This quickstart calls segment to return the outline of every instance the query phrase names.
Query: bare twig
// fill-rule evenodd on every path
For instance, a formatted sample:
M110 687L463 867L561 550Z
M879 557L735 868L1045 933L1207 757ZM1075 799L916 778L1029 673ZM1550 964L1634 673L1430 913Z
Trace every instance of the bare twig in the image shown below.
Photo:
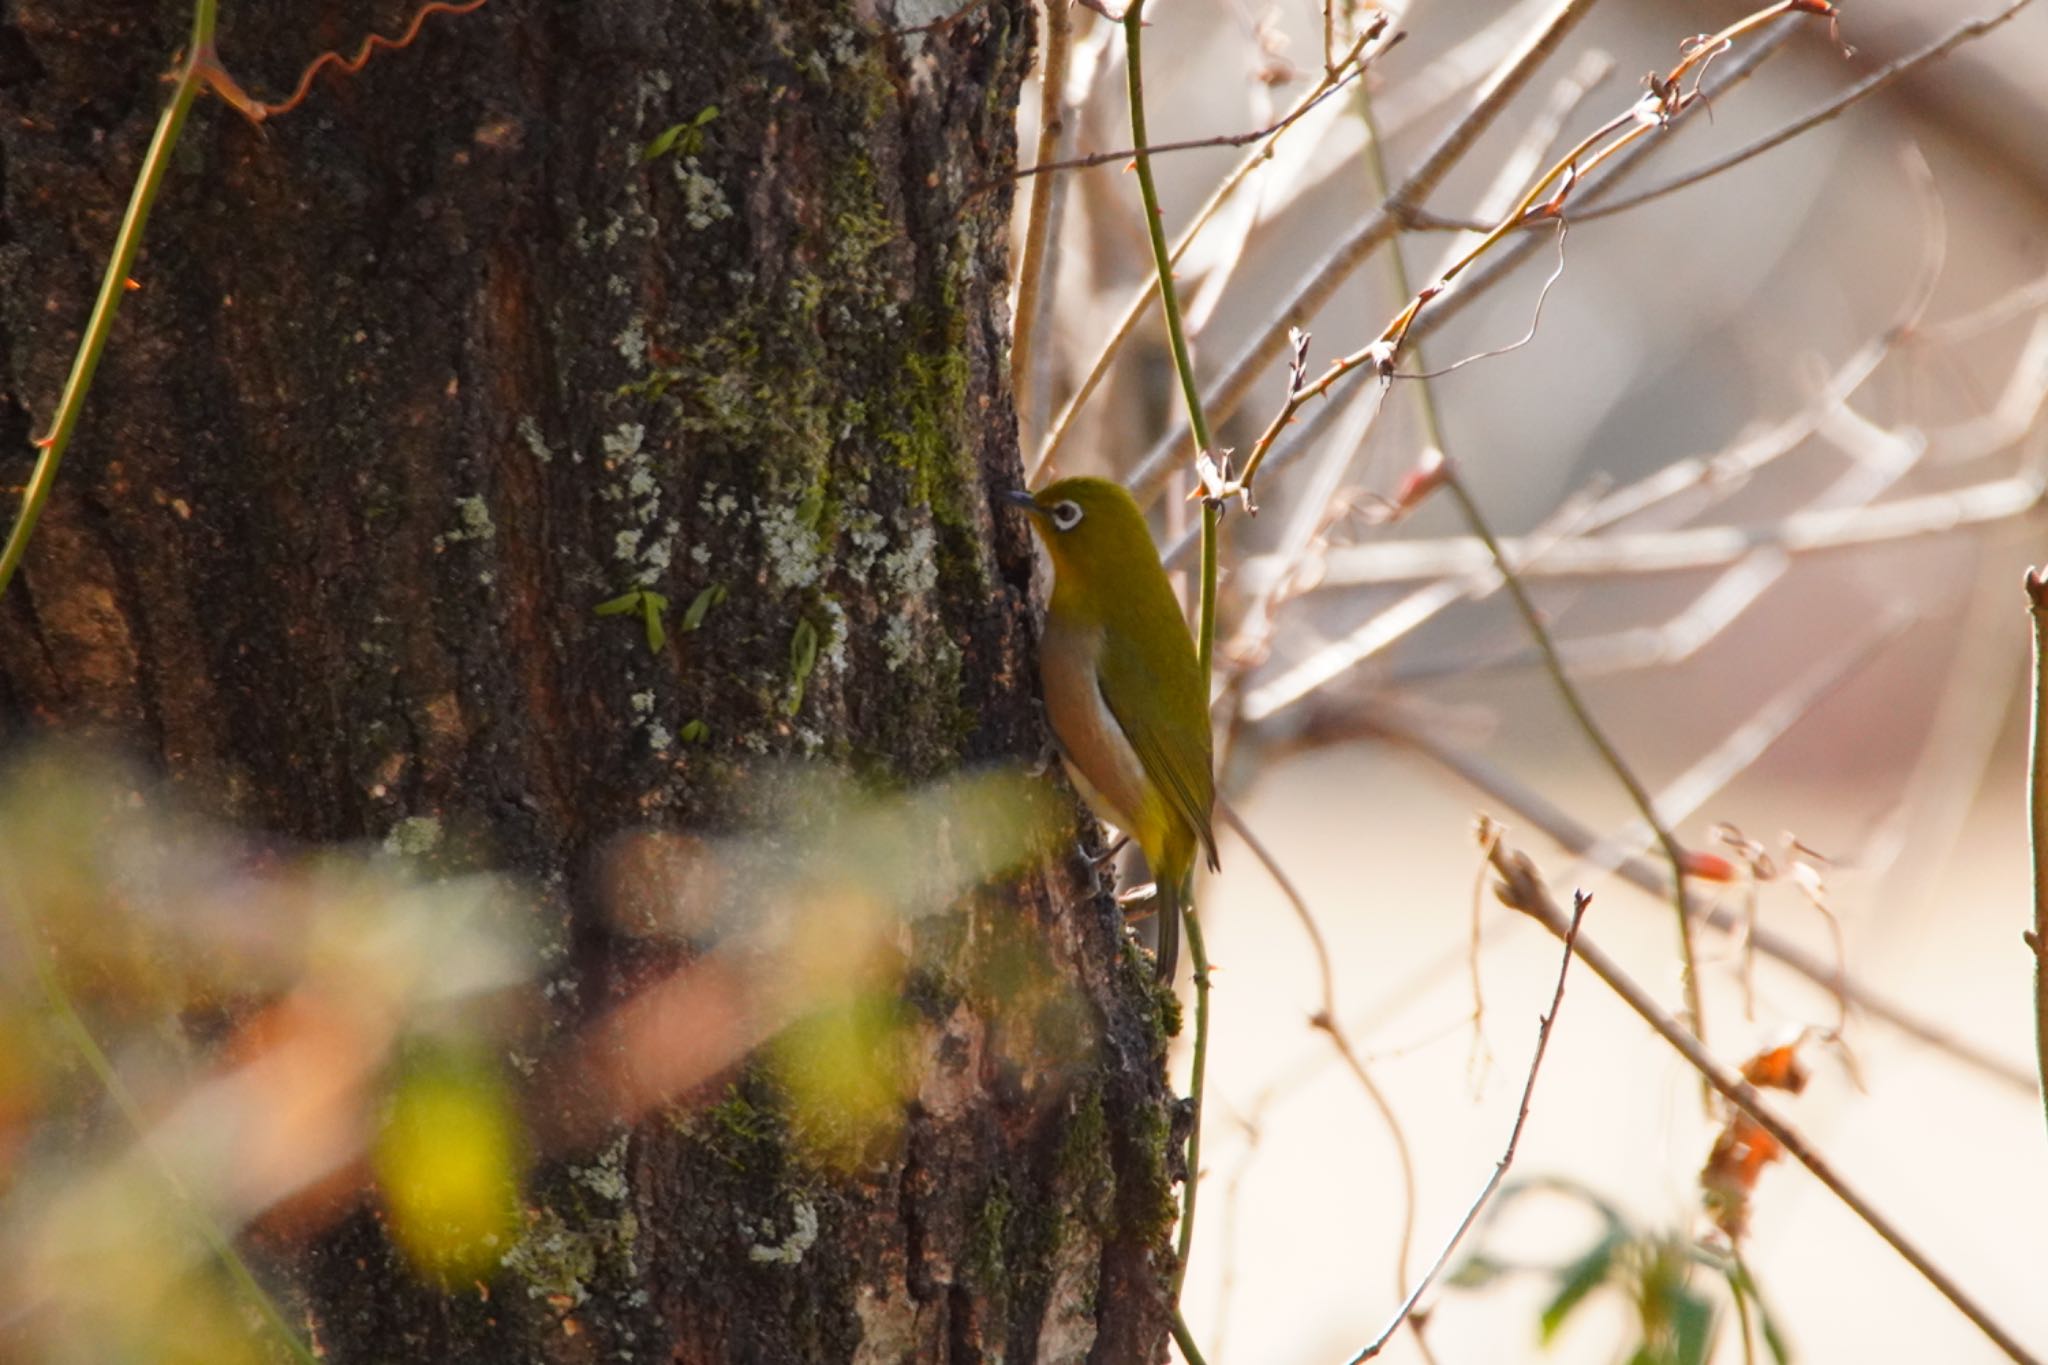
M1683 772L1664 785L1652 804L1669 826L1702 807L1716 793L1722 791L1824 701L1857 674L1885 646L1898 638L1912 619L1903 609L1887 612L1880 608L1870 628L1833 650L1765 702L1746 721L1730 730ZM1649 841L1644 827L1634 824L1579 854L1584 864L1599 872L1612 871ZM1841 975L1838 963L1830 981Z
M1472 106L1444 133L1386 203L1332 251L1287 296L1287 301L1202 396L1206 410L1218 421L1234 412L1264 369L1283 350L1289 330L1304 326L1361 264L1394 235L1408 206L1421 204L1459 162L1578 23L1590 12L1598 0L1559 0L1541 25L1534 27L1476 94ZM1124 480L1135 489L1150 489L1174 465L1186 439L1183 428L1170 428Z
M1663 625L1637 627L1606 636L1569 641L1560 647L1576 668L1589 665L1604 670L1678 663L1720 634L1791 570L1791 555L1777 545L1754 548L1708 586L1691 604ZM1803 516L1823 518L1848 515L1867 507L1920 463L1928 447L1919 433L1895 434L1864 423L1845 405L1823 416L1820 426L1853 460L1846 470L1814 497ZM1511 658L1491 661L1490 666L1524 661Z
M1943 230L1938 211L1929 207L1926 249L1913 286L1890 325L1842 363L1801 410L1715 454L1683 458L1601 498L1571 539L1554 544L1549 532L1503 541L1523 578L1724 567L1765 548L1793 554L1831 547L1835 536L1847 544L1892 537L1864 527L1863 516L1902 535L1930 516L1929 531L1945 528L1956 517L2015 515L2040 499L2040 473L2023 476L2025 487L2002 486L1980 506L1976 489L1933 495L1924 503L1905 499L1868 511L1853 506L1819 507L1758 528L1720 527L1588 537L1683 493L1699 490L1727 493L1817 432L1843 431L1847 404L1903 338L1913 335L1939 276ZM1334 550L1325 556L1316 588L1326 588L1485 572L1492 555L1476 536L1444 540L1386 541ZM2003 424L2025 419L2048 399L2048 318L2025 349L1998 407ZM1835 484L1830 494L1838 503L1856 503L1855 492L1868 485L1853 471ZM1242 573L1257 585L1269 573L1286 572L1284 556L1246 564ZM1899 446L1879 444L1880 465L1895 467ZM1850 440L1872 436L1851 421Z
M1492 530L1454 467L1445 484L1476 535L1486 543L1504 584L1540 654L1544 669L1581 731L1627 794L1652 833L1670 866L1689 1026L1704 1038L1705 1024L1696 953L1684 887L1685 855L1642 782L1601 727L1571 679L1542 616L1496 540Z
M1767 1104L1754 1086L1714 1057L1696 1037L1661 1008L1653 998L1595 943L1580 933L1571 950L1698 1072L1710 1087L1751 1118L1936 1289L2011 1360L2030 1363L2037 1360L1962 1287L1836 1173L1818 1150L1796 1129ZM1503 881L1497 891L1504 903L1527 914L1562 940L1571 935L1572 920L1553 900L1527 856L1497 844L1491 858Z
M1427 336L1486 294L1521 265L1543 242L1531 230L1541 224L1533 220L1520 231L1522 239L1510 243L1465 278L1458 289L1437 299L1415 324L1412 335L1419 339ZM1800 31L1792 25L1764 33L1756 43L1714 64L1712 85L1704 89L1701 98L1678 113L1668 132L1679 132L1692 121L1696 111L1707 107L1747 80ZM1575 216L1582 218L1587 208L1598 204L1651 160L1676 143L1675 137L1644 138L1620 150L1574 192ZM1446 229L1485 232L1490 224L1440 220ZM1425 216L1417 209L1404 210L1402 227L1418 226Z
M2025 578L2034 642L2033 691L2031 714L2032 735L2028 787L2033 885L2033 926L2026 938L2035 959L2035 1002L2037 1057L2043 1078L2044 1103L2048 1103L2048 679L2043 678L2048 672L2048 574L2039 568L2029 570Z
M1030 415L1035 352L1034 343L1040 312L1040 288L1056 181L1034 184L1019 266L1011 352L1011 381L1014 407L1021 420ZM1071 11L1065 0L1050 0L1044 5L1045 33L1040 77L1041 89L1038 159L1046 162L1056 157L1064 135L1065 88L1071 43Z
M1457 602L1483 599L1499 589L1503 581L1497 565L1483 562L1466 575L1425 584L1404 596L1343 637L1330 642L1248 693L1241 708L1244 719L1259 723L1311 695L1366 660L1400 640ZM1584 506L1567 502L1528 538L1530 558L1540 558L1550 543L1567 543L1565 537L1590 513Z
M1504 538L1501 544L1526 578L1570 578L1621 575L1637 576L1725 568L1764 548L1795 556L1834 552L1994 525L2034 513L2044 501L2044 477L2037 471L1968 486L1859 507L1801 511L1777 520L1746 525L1714 525L1539 542L1535 536ZM1473 537L1349 546L1332 552L1317 588L1408 582L1480 572L1488 561L1484 546Z
M1508 541L1524 579L1562 576L1554 561L1586 553L1579 547L1603 545L1620 537L1589 537L1678 497L1697 492L1726 493L1790 452L1819 428L1831 408L1845 402L1872 376L1919 314L1910 301L1893 324L1835 369L1807 406L1719 451L1676 460L1627 485L1605 493L1574 522L1572 538L1559 542L1549 528ZM1380 541L1326 551L1308 589L1487 573L1491 558L1476 537ZM2000 403L2001 421L2011 423L2048 395L2048 319L2043 322L2039 365L2023 358L2019 368L2032 383L2023 383L2019 372ZM1299 451L1318 449L1335 414L1348 410L1345 404L1326 404L1292 433L1266 462L1273 472L1290 465ZM1238 564L1237 579L1259 591L1270 577L1285 574L1286 556L1263 555ZM1191 537L1172 546L1166 557L1169 564L1179 563L1194 546Z
M1433 281L1417 291L1372 342L1336 359L1314 382L1292 381L1281 408L1252 446L1235 481L1217 492L1216 496L1242 496L1249 505L1255 476L1274 442L1304 404L1327 394L1332 386L1358 371L1377 374L1382 382L1392 374L1418 320L1434 301L1451 293L1460 276L1499 243L1532 222L1561 218L1584 180L1606 162L1656 132L1667 130L1680 115L1701 101L1700 82L1707 64L1739 39L1781 18L1796 15L1834 17L1834 7L1823 0L1778 0L1704 39L1683 44L1681 58L1667 73L1647 79L1647 92L1629 109L1596 128L1529 185L1518 202L1494 226L1441 270ZM1389 202L1403 202L1398 191Z
M1334 518L1333 505L1340 502L1341 482L1378 413L1377 391L1363 391L1332 405L1330 411L1343 413L1329 439L1317 445L1318 459L1306 486L1300 490L1276 553L1278 561L1298 568L1312 553L1319 554ZM1293 575L1284 571L1261 582L1242 611L1227 651L1228 681L1218 702L1227 719L1243 702L1243 688L1251 666L1266 655L1278 625L1277 608L1293 591Z
M2026 284L2002 293L1985 305L1966 313L1918 328L1909 341L1925 345L1942 345L1969 339L2013 319L2048 307L2048 275L2043 275Z
M1658 839L1671 866L1685 990L1692 1028L1704 1035L1705 1024L1691 924L1686 910L1683 855L1674 837L1662 822L1646 789L1598 724L1567 672L1548 629L1450 456L1430 383L1417 385L1425 427L1432 446L1442 455L1442 482L1475 535L1486 545L1498 575L1519 612L1560 697L1589 743L1596 749ZM1417 293L1381 336L1356 356L1388 375L1422 304L1446 290L1455 276L1505 234L1497 230L1479 241L1442 271L1436 283ZM1603 129L1588 137L1529 188L1502 222L1518 221L1539 207L1548 213L1577 180L1579 157L1588 155L1594 165L1617 143L1590 153L1607 134ZM1351 364L1349 356L1314 384L1291 383L1288 400L1253 450L1237 483L1247 492L1271 441L1309 395L1323 390ZM1681 82L1692 59L1690 54L1651 92L1660 107L1685 108ZM1389 269L1399 290L1407 293L1409 284L1399 251L1388 254ZM1761 11L1713 40L1730 40L1772 11ZM1620 135L1624 140L1647 130L1649 125L1640 123ZM1385 168L1375 153L1372 164L1384 188ZM1772 10L1787 12L1797 0L1784 0ZM1559 188L1546 205L1541 197L1555 183Z
M1580 222L1628 211L1713 177L1773 149L1829 121L1923 65L1943 57L1961 45L1995 30L2029 6L2033 0L2013 0L1996 14L1968 21L1913 53L1884 65L1820 108L1739 149L1664 184L1575 216Z
M1279 135L1362 74L1366 66L1354 57L1331 73L1328 79L1279 120L1260 128L1244 132L1147 145L1057 160L1041 157L1037 164L1013 171L1003 178L1007 182L1058 172L1083 170L1120 162L1130 163L1140 154L1155 156L1193 150L1240 147ZM1361 37L1355 51L1361 52L1382 34L1389 20L1382 14L1367 34ZM1401 36L1397 34L1378 50L1390 47Z
M1753 938L1755 948L1880 1021L2004 1084L2031 1092L2036 1088L2036 1075L1882 996L1789 939L1760 924ZM1542 793L1476 756L1449 747L1422 729L1382 719L1375 731L1401 743L1509 808L1565 850L1584 857L1602 844L1601 836ZM1664 869L1640 857L1627 857L1614 870L1619 877L1655 897L1669 897L1669 881ZM1706 926L1726 934L1743 930L1740 914L1720 904L1703 906L1689 899L1688 912Z
M1422 1296L1434 1283L1498 1189L1513 1162L1531 1107L1533 1092L1561 1004L1569 968L1583 918L1592 898L1578 891L1564 938L1564 952L1549 1010L1540 1017L1537 1039L1515 1118L1505 1147L1490 1175L1430 1267L1377 1337L1349 1361L1353 1365L1376 1358L1411 1314ZM1481 831L1491 854L1497 846L1497 835Z
M1156 292L1156 284L1150 279L1128 299L1119 319L1073 394L1067 399L1044 438L1028 472L1033 481L1056 457L1079 413L1093 395L1121 347L1145 312ZM1243 185L1254 171L1272 157L1277 139L1330 90L1330 77L1322 82L1305 94L1290 114L1279 122L1267 143L1246 156L1215 189L1175 242L1168 260L1178 263L1224 202ZM1349 55L1349 62L1361 65L1369 59L1369 36L1362 36Z
M1311 1027L1324 1035L1381 1115L1394 1146L1402 1180L1404 1209L1396 1266L1396 1293L1408 1294L1408 1267L1415 1228L1417 1191L1412 1153L1406 1134L1388 1096L1371 1075L1342 1026L1336 1004L1333 966L1323 934L1303 895L1273 855L1230 805L1219 801L1218 810L1224 820L1266 870L1302 924L1318 964L1321 1006L1310 1020Z
M1415 372L1396 371L1391 378L1407 380L1427 380L1447 376L1478 362L1507 355L1528 345L1535 339L1540 328L1543 310L1552 289L1565 271L1565 246L1570 224L1560 217L1556 223L1555 237L1557 256L1554 268L1541 285L1532 312L1530 324L1522 336L1512 342L1469 355L1438 369Z

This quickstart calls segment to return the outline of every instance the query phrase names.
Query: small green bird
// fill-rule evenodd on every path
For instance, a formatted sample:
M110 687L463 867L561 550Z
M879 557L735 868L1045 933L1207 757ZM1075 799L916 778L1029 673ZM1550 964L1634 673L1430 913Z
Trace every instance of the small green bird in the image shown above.
M1040 649L1042 689L1050 723L1072 778L1096 812L1137 841L1157 885L1159 978L1171 981L1177 957L1181 910L1187 899L1198 845L1212 871L1218 867L1212 828L1213 776L1208 686L1185 622L1139 506L1119 484L1090 477L1056 481L1035 494L1017 490L1007 496L1027 511L1053 562L1054 582Z

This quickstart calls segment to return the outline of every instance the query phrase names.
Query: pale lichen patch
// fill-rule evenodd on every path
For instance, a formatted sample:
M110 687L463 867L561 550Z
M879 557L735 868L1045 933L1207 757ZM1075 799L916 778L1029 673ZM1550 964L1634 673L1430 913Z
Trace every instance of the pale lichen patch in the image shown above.
M785 502L774 502L760 510L759 519L771 580L777 587L786 591L808 588L817 583L824 570L824 558L814 526L806 522L799 505Z
M431 853L442 844L444 830L441 822L436 818L424 816L411 816L399 820L387 834L382 846L386 853L403 857L418 857Z
M529 452L542 464L552 463L553 454L547 443L536 419L530 415L522 415L516 426L517 433Z
M459 524L456 528L436 537L437 548L450 544L468 541L487 542L495 537L496 529L488 504L481 496L468 496L456 500L456 510Z
M788 1235L773 1243L762 1241L749 1246L748 1257L750 1261L761 1264L797 1265L817 1239L819 1231L819 1220L815 1207L807 1200L798 1198L792 1206L792 1229ZM742 1233L747 1236L772 1236L772 1229L756 1230L746 1218L742 1217L739 1222Z
M721 186L700 168L698 157L690 156L674 162L674 174L682 190L685 209L685 221L690 228L700 231L733 216L733 210Z

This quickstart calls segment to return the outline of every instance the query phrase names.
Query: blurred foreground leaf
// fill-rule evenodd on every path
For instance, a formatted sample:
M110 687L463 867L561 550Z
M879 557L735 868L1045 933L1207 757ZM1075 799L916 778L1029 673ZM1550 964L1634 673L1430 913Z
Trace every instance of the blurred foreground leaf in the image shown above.
M523 1141L507 1087L495 1068L471 1056L437 1046L424 1049L404 1062L374 1147L373 1163L395 1239L421 1272L451 1283L491 1274L517 1227L519 1182L524 1165Z

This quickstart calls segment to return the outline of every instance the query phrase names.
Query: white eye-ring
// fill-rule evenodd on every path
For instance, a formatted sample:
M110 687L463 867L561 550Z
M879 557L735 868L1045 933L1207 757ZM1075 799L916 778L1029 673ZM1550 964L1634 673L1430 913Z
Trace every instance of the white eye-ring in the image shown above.
M1083 509L1073 500L1062 500L1053 507L1050 517L1055 527L1062 532L1071 530L1081 522L1084 516Z

